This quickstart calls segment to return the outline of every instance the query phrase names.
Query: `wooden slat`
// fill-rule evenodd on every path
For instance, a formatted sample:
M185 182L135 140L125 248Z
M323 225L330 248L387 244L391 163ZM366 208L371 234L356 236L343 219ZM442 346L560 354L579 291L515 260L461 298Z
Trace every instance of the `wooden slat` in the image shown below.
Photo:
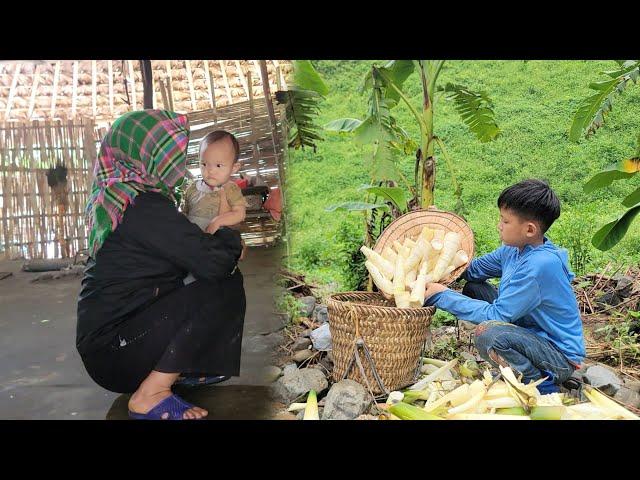
M29 104L29 109L27 115L27 119L30 120L35 106L35 101L38 90L38 88L40 77L40 65L38 64L35 69L33 82L32 87L31 96Z
M165 79L159 79L158 83L161 95L163 102L163 108L167 110L171 110L168 98L167 90L165 84Z
M208 92L211 108L215 110L216 105L215 102L215 90L213 82L213 78L210 72L209 64L209 60L204 60L205 82L207 86Z
M231 93L228 81L226 74L226 69L225 65L222 60L218 60L219 63L221 68L221 72L223 77L223 81L225 88L228 100L229 100L228 103L231 104L233 103L233 99Z
M57 61L55 67L53 84L52 95L51 111L50 116L53 118L55 114L57 95L57 90L60 72L60 61Z
M249 97L249 92L246 78L242 69L240 62L237 60L235 60L235 63L241 83L245 91L245 95L248 101Z
M97 94L97 61L92 59L92 105L93 117L95 118L97 114L96 98Z
M191 64L189 60L185 60L185 64L186 72L189 88L191 100L192 110L197 110L193 81L191 68Z
M16 63L16 65L7 101L5 112L5 120L9 120L10 114L16 87L18 82L20 72L22 65L21 63Z
M112 60L108 60L108 73L109 95L109 101L110 113L113 117L114 113L114 100L113 77L113 65Z
M166 67L168 82L167 92L169 97L170 107L170 111L175 111L174 102L174 96L172 80L172 70L171 61L167 60L165 65Z
M73 65L72 88L72 108L71 113L73 119L75 117L76 109L77 93L78 71L78 61L74 61Z

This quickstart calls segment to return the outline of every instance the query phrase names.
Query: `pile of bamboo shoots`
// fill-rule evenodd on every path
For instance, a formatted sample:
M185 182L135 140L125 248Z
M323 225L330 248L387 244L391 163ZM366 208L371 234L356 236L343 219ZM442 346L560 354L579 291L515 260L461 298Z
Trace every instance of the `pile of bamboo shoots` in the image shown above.
M442 229L432 229L425 226L419 234L413 237L407 236L401 241L397 240L393 242L393 247L387 245L381 254L365 246L360 247L367 259L365 263L374 283L382 293L394 298L396 306L400 308L408 308L421 307L424 302L425 290L428 283L441 281L459 267L467 263L469 259L467 253L461 249L461 238L459 234L452 231L446 232Z
M409 420L440 420L444 419L463 420L586 420L625 419L640 420L640 418L599 391L587 385L583 385L583 392L590 401L582 403L561 393L542 395L536 388L545 378L525 385L514 374L510 368L500 368L501 377L494 379L487 369L481 374L475 363L471 365L467 362L456 371L457 360L448 362L432 359L424 359L423 371L427 376L403 392L392 392L383 407L386 418Z

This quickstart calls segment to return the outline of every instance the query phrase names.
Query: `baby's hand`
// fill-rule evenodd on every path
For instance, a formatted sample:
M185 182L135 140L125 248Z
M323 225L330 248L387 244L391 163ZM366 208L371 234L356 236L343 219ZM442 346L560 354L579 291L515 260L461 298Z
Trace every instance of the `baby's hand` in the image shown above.
M217 221L217 217L210 222L206 229L206 232L210 234L214 234L220 227L219 223Z

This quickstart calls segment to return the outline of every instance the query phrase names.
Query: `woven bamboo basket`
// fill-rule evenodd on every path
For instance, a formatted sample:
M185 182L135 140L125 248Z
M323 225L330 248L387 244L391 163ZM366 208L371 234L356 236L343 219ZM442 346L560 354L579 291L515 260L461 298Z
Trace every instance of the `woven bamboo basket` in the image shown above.
M376 395L385 393L379 384L374 373L374 369L388 392L403 388L415 382L417 378L421 364L420 358L425 344L432 315L435 311L434 307L422 308L396 308L392 300L387 300L379 293L357 292L345 292L330 296L327 302L330 329L333 347L334 367L333 374L335 382L343 379L348 370L347 378L369 386ZM371 362L362 357L362 363L367 379L363 379L357 364L352 364L356 342L360 337L370 352Z
M395 240L402 242L407 236L412 237L418 235L425 226L435 229L442 229L446 232L453 231L459 233L461 238L461 249L465 251L469 258L467 263L459 267L447 276L442 278L439 282L445 285L453 283L468 267L474 255L475 249L473 232L467 223L458 215L431 207L427 209L413 211L399 217L390 224L379 237L373 249L380 254L387 245L391 247Z

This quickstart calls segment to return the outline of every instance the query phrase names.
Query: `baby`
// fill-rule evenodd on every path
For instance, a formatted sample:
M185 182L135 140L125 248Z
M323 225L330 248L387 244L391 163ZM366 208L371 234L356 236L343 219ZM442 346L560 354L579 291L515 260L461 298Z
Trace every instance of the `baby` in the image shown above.
M239 143L232 133L221 130L208 133L200 142L200 155L202 178L191 183L187 188L184 195L183 212L191 222L196 224L204 231L213 234L221 227L238 225L245 219L247 203L240 189L229 177L240 170L239 153Z

